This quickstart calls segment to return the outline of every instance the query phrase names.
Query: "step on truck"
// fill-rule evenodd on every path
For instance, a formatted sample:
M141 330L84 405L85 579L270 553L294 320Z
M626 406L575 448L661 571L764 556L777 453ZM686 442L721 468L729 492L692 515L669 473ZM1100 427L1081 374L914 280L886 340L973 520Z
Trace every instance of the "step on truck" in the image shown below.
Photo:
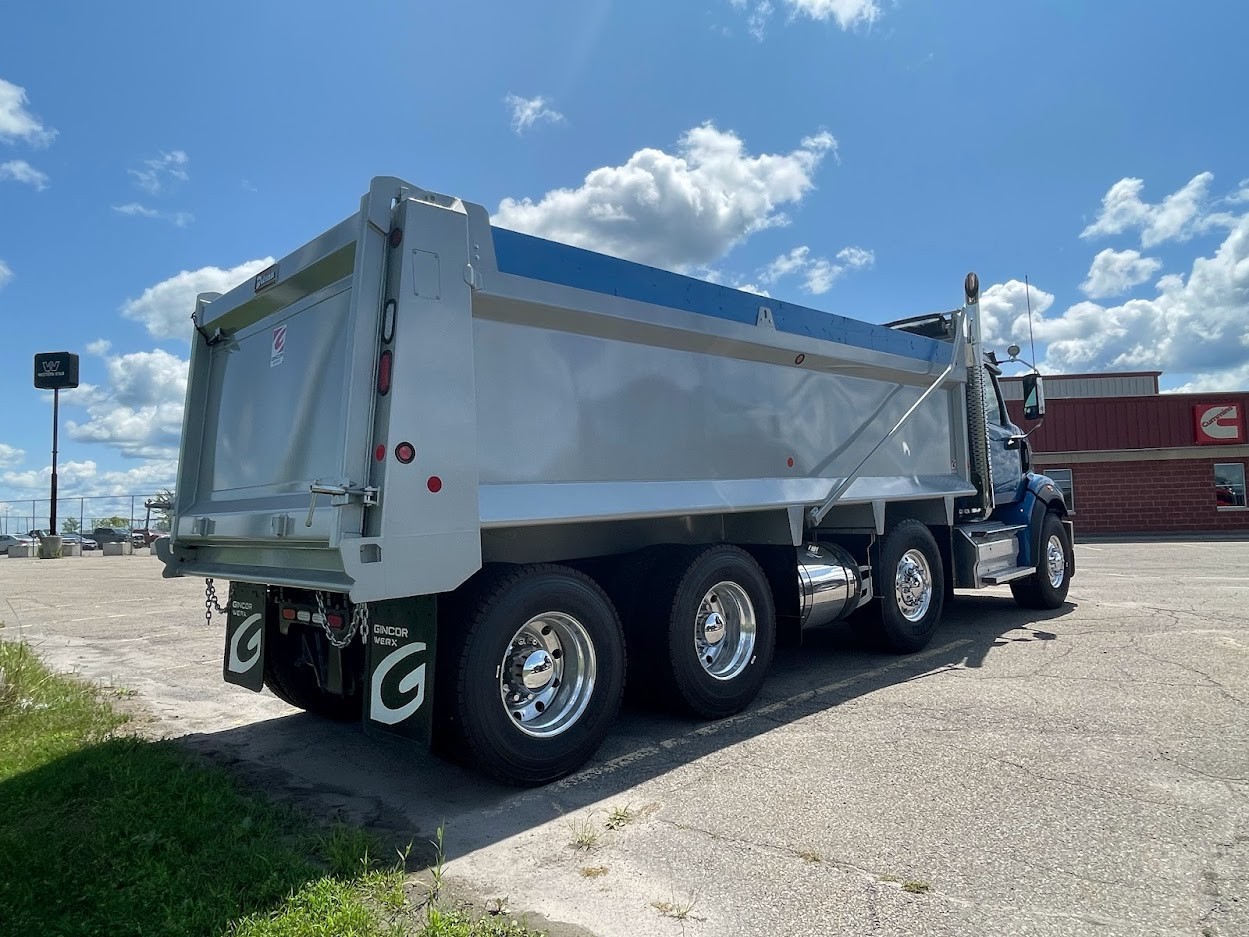
M909 654L929 645L952 591L1007 585L1022 607L1055 609L1064 602L1074 570L1072 524L1054 482L1031 470L1027 435L1006 416L995 357L981 349L978 279L970 273L957 309L877 325L745 292L494 226L484 207L379 176L352 215L229 292L197 296L171 536L156 542L165 577L204 577L206 616L224 615L223 678L252 692L266 688L297 708L406 738L514 784L539 785L570 774L594 755L614 720L626 685L650 701L712 721L745 709L761 689L778 643L850 616L882 649ZM1026 421L1044 416L1043 382L1034 371L1024 378Z

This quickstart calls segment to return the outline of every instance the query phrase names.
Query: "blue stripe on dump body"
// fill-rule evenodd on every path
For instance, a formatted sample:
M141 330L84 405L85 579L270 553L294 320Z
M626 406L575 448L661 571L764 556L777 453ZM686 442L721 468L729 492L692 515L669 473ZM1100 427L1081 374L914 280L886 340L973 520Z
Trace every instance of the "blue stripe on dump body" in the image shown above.
M930 362L948 356L950 346L946 343L747 292L506 229L492 227L496 261L500 272L754 325L761 305L770 306L777 330Z

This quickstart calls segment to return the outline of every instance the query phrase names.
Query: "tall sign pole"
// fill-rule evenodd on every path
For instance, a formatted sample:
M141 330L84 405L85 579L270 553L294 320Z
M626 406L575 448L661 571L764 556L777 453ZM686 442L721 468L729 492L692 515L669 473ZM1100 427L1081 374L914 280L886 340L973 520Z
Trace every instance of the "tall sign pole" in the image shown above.
M52 459L50 501L50 536L59 538L57 520L58 453L59 429L59 393L61 389L76 388L79 384L79 355L68 352L37 353L34 358L34 386L38 389L52 389L54 393L54 408L52 434Z
M60 388L56 387L54 391L54 411L52 433L52 451L50 505L50 517L49 534L58 535L57 519L58 457L59 405L59 398Z

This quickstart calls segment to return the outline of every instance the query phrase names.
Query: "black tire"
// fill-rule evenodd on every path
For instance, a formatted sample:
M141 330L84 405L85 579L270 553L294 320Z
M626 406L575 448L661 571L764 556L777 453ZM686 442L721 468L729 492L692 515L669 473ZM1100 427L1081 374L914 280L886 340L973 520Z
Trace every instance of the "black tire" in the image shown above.
M889 530L875 551L879 559L873 572L874 585L879 597L877 642L885 649L895 653L915 653L929 644L940 622L945 601L944 571L940 551L931 531L923 524L914 520L903 520ZM918 584L913 577L908 585L897 582L905 558L909 570L926 579L926 585ZM915 598L915 607L905 607L898 594L900 588L908 598Z
M1073 549L1060 518L1054 512L1047 512L1042 521L1039 542L1039 555L1034 558L1037 566L1036 572L1025 578L1011 582L1010 587L1017 604L1023 608L1051 610L1061 607L1065 602L1070 584L1073 565ZM1061 552L1062 571L1053 570L1061 577L1057 585L1052 584L1049 557L1050 543Z
M742 711L757 695L766 678L774 653L776 637L775 603L767 577L757 561L743 549L723 544L699 550L682 551L673 556L666 587L658 589L651 625L662 625L664 638L655 657L663 695L681 709L700 718L718 719ZM706 625L710 612L722 610L718 642L699 651L698 639L707 637ZM735 640L742 621L753 619L753 639ZM729 584L722 591L714 588L721 583Z
M343 651L343 676L346 693L342 695L326 691L320 685L314 660L323 659L329 649L324 633L294 624L284 635L276 624L270 621L265 638L264 683L275 696L292 706L334 721L359 721L362 713L363 697L362 685L356 675L362 672L363 663L358 641Z
M570 774L590 759L604 741L619 710L625 678L625 645L620 620L609 598L593 579L575 570L553 565L518 567L483 577L466 609L465 632L455 649L454 686L444 727L478 769L504 783L525 787L546 784ZM526 637L553 642L547 645L534 644L531 653L548 653L530 677L548 672L552 681L541 692L529 691L519 668L522 660L514 640L524 628ZM585 660L585 647L592 651L595 671L592 686L578 694L578 685L562 683L573 659ZM528 705L512 710L503 701L502 684L506 674L518 692L530 693ZM562 711L568 714L566 723L547 723ZM514 710L530 713L522 718L515 717ZM532 624L540 616L555 616Z

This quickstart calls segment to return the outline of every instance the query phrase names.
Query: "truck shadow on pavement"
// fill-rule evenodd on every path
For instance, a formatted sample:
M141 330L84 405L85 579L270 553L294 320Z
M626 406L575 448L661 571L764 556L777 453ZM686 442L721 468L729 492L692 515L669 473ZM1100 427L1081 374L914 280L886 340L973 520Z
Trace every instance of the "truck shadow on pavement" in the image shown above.
M1051 613L1019 609L1011 598L981 594L958 597L948 605L943 624L926 651L905 657L873 652L843 624L808 633L801 648L780 648L762 693L744 713L716 722L699 722L656 712L635 701L624 706L610 736L592 762L574 775L539 789L508 788L403 741L366 735L357 724L332 723L302 712L226 731L184 736L182 741L271 798L289 798L318 815L364 825L399 844L427 845L437 828L445 827L445 857L454 859L621 794L698 759L889 686L982 665L988 655L1021 643L1062 640L1045 626L1074 612L1073 602Z

